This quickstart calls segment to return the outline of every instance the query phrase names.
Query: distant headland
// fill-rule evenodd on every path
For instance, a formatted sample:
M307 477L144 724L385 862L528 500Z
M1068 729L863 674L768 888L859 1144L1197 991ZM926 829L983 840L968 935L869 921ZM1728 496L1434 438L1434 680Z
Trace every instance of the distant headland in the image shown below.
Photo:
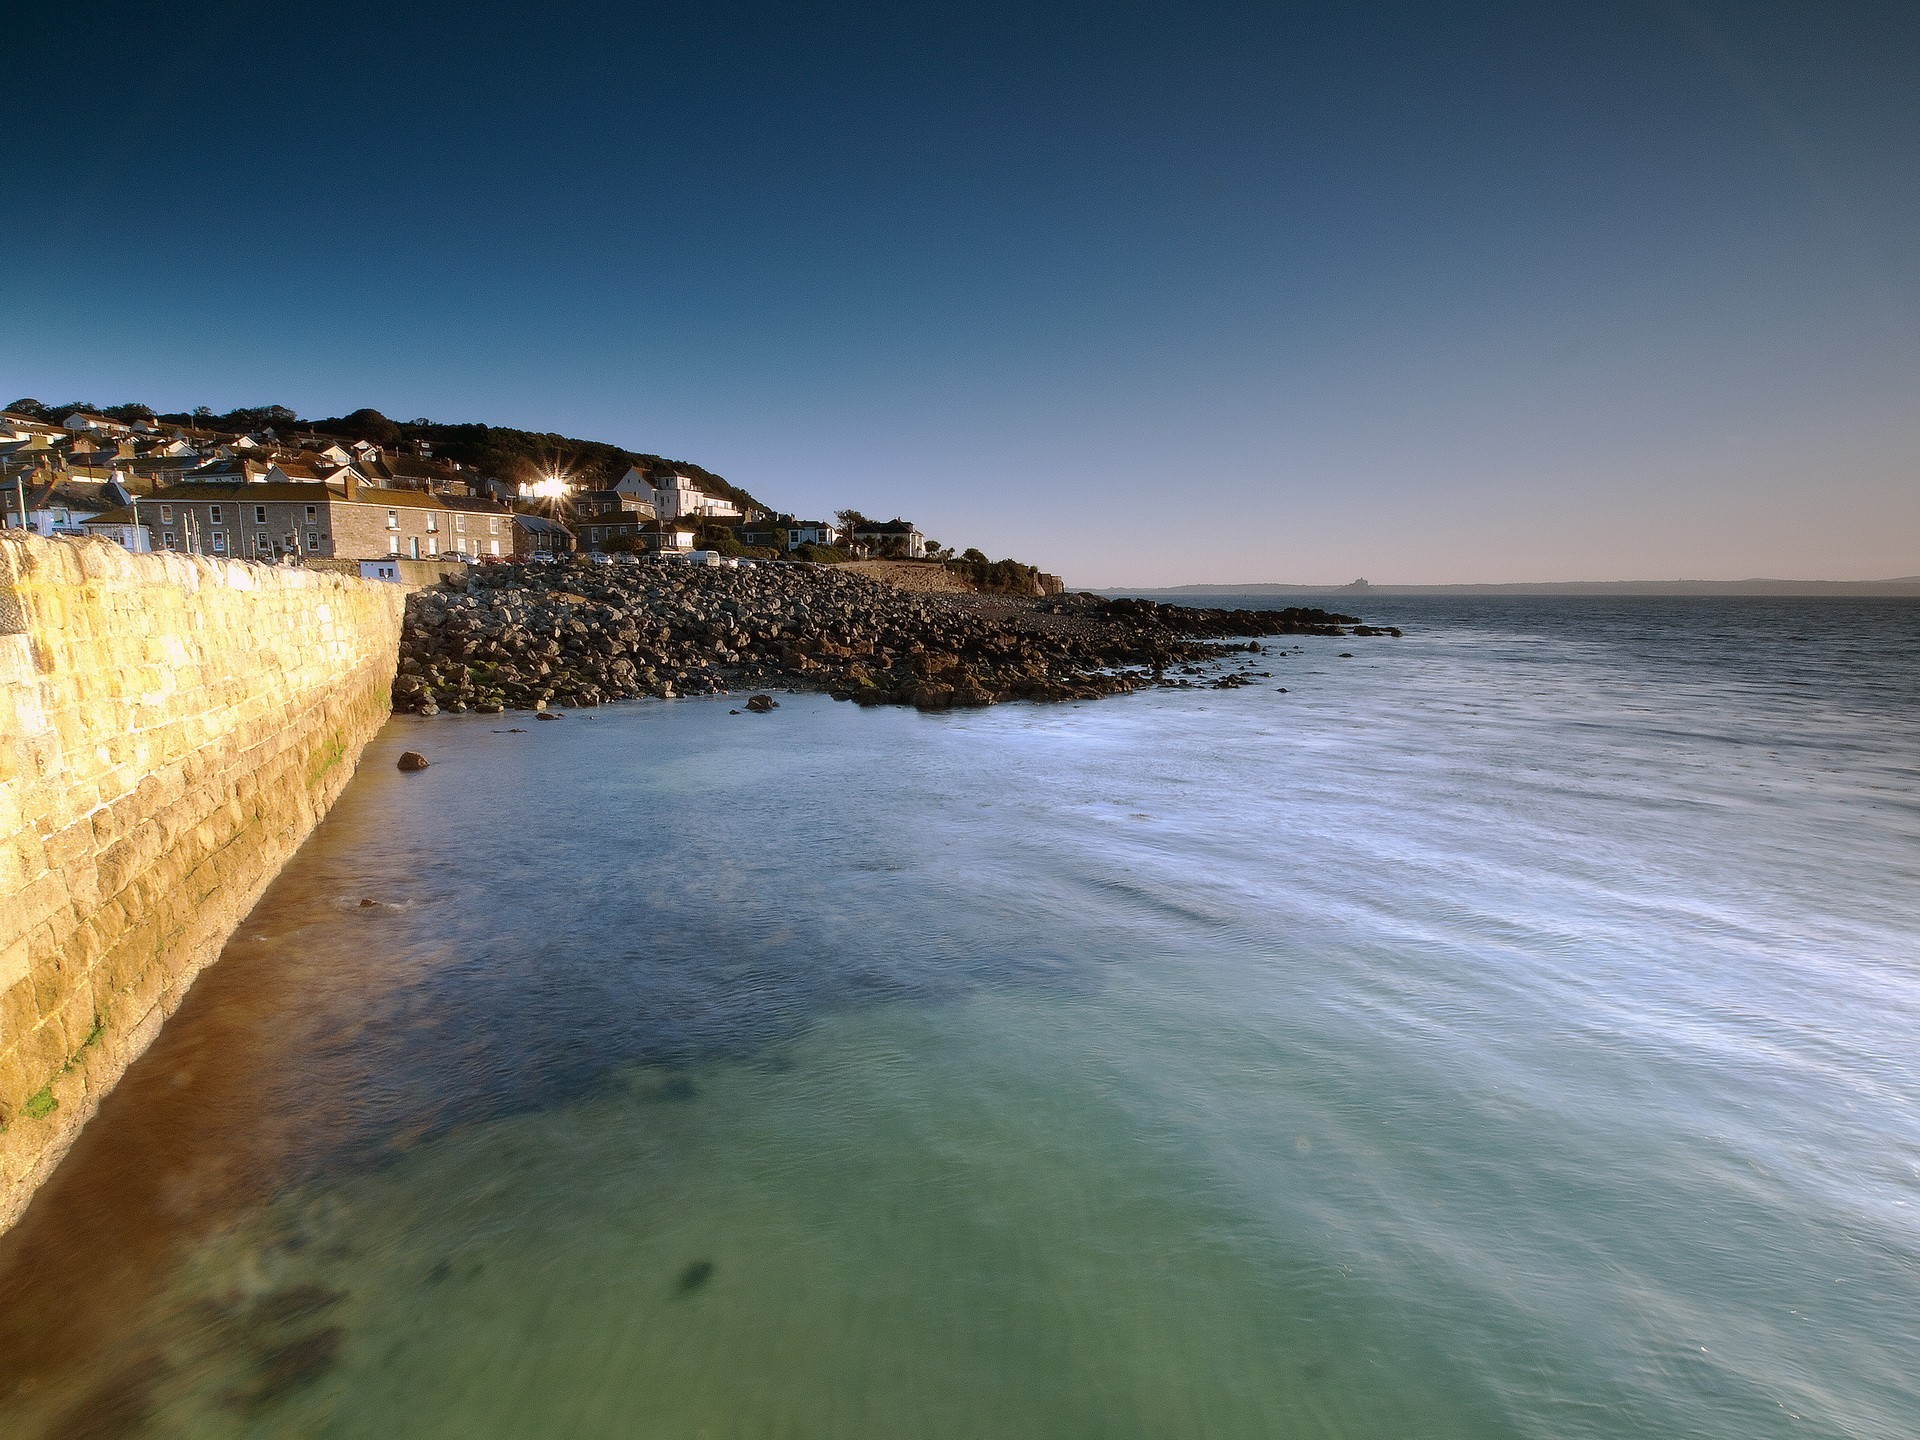
M1761 578L1727 581L1694 580L1533 582L1489 584L1411 585L1373 584L1363 579L1339 586L1276 583L1206 584L1153 588L1108 587L1098 593L1148 596L1263 595L1473 596L1623 596L1792 598L1797 597L1920 597L1920 575L1878 580L1790 580Z

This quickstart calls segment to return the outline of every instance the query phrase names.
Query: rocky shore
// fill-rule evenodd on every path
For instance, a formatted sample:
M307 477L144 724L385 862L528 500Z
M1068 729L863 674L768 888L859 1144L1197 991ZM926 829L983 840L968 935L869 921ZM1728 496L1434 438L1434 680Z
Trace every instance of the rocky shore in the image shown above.
M476 572L464 593L425 590L410 597L393 697L395 710L421 714L589 706L627 697L713 694L755 688L820 691L857 703L913 705L926 710L988 705L1003 700L1059 701L1095 698L1149 686L1239 685L1273 676L1249 668L1206 680L1198 666L1233 653L1264 654L1257 637L1398 635L1398 631L1318 609L1250 610L1205 609L1080 594L1041 598L913 593L823 565L767 564L748 569L576 564L501 565Z

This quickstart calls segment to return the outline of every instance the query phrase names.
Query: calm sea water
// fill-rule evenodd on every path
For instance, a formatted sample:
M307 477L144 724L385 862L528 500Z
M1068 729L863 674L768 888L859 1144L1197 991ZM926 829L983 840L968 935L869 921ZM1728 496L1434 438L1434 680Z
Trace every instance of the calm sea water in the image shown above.
M9 1436L646 1437L1899 1437L1920 1435L1920 606L1911 602L1371 600L1404 640L1303 640L1254 688L932 716L791 697L774 716L729 716L727 702L640 702L540 724L505 716L394 721L337 807L0 1248L0 1431ZM426 750L429 772L394 773L402 747Z

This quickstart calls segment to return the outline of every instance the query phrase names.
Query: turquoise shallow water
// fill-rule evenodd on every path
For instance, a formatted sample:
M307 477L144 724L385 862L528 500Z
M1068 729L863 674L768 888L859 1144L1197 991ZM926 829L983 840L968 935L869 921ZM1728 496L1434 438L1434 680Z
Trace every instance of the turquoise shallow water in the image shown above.
M773 717L729 716L725 702L632 703L541 725L489 716L394 722L337 808L0 1249L0 1411L8 1434L431 1436L1890 1436L1920 1431L1920 604L1403 600L1368 610L1404 640L1303 641L1258 688L931 716L790 697ZM436 761L418 777L390 769L408 745Z

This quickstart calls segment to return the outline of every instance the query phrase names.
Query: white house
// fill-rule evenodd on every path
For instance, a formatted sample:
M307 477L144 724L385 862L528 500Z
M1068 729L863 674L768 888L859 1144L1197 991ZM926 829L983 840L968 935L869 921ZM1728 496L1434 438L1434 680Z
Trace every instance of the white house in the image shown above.
M129 504L132 498L128 491L113 481L60 480L23 483L17 479L0 496L0 509L6 526L20 529L23 500L27 528L46 539L61 534L76 535L84 533L82 526L87 520Z
M609 498L617 496L618 508L650 518L672 518L661 516L655 503L655 492L649 475L637 467L630 466L628 470L615 484L610 491L594 491L582 492L578 502L583 509L603 512L610 507Z
M69 431L80 433L113 434L131 434L131 426L102 416L78 411L66 416L62 426Z
M803 545L834 546L839 544L843 534L838 528L826 522L807 520L795 520L788 525L788 548L793 549Z
M81 521L81 527L85 534L112 540L134 554L152 553L152 532L145 523L134 523L133 512L124 506Z
M887 522L870 523L855 530L853 536L855 542L879 555L919 559L924 558L926 553L926 538L911 523L897 518Z
M653 504L656 515L665 520L678 519L685 516L696 516L712 518L740 518L740 509L729 501L708 495L689 477L675 474L653 486Z

